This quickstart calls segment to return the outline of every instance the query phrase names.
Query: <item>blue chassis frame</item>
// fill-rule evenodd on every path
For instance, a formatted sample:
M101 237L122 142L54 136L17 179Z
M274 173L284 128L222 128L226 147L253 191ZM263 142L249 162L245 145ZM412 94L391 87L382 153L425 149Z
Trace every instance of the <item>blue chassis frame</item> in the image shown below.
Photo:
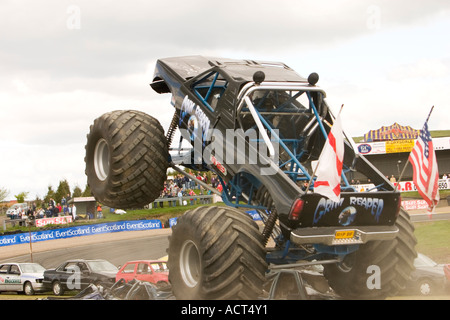
M319 244L312 245L317 251L313 254L308 254L307 250L291 245L290 239L285 239L281 233L274 241L281 250L278 250L269 252L266 257L267 261L275 264L294 263L300 259L309 260L323 260L336 257L342 259L346 255L357 250L359 245L328 246ZM232 207L237 207L256 210L265 224L265 218L270 214L265 206L253 205L251 196L254 190L258 189L261 184L258 179L251 175L244 172L237 174L226 184L218 174L218 176L223 188L222 197L225 204ZM261 99L260 103L254 107L260 120L264 126L270 133L271 137L277 141L282 148L290 157L290 159L278 164L279 168L288 167L291 169L282 171L291 178L294 182L301 181L315 181L299 161L306 151L301 148L304 143L304 137L297 139L286 139L277 135L274 128L269 119L266 119L260 112L259 108L265 99ZM214 89L219 89L221 96L227 87L227 81L222 85L216 85L220 74L216 71L212 71L194 83L192 88L194 93L201 102L213 113L214 110L208 101ZM283 104L271 112L271 115L275 115L280 112L285 112L291 101L306 93L309 101L309 113L313 113L321 131L326 141L328 135L309 91L299 91ZM342 178L344 184L340 190L356 190L349 184L346 173L352 170L344 164ZM251 195L247 200L243 199L242 194ZM201 90L207 90L206 94L202 95ZM240 111L249 111L244 108ZM292 150L287 146L292 145ZM213 76L211 84L210 82L211 76ZM377 189L383 186L376 186ZM308 187L312 190L311 186Z

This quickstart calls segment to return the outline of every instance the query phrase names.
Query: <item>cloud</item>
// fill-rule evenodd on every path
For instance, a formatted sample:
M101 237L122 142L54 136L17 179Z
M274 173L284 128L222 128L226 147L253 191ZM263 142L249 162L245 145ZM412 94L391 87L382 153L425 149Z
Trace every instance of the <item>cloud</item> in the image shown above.
M388 74L388 78L394 81L411 80L412 78L433 79L439 79L450 76L450 60L444 61L440 59L421 59L413 63L405 64L400 65Z
M60 180L67 178L72 188L77 184L84 188L84 146L89 127L97 117L106 112L121 109L141 110L158 118L167 131L173 112L169 96L156 94L149 86L157 58L196 54L283 61L303 75L316 70L321 76L320 84L327 92L333 109L345 103L343 114L352 135L362 134L370 129L389 124L403 117L413 126L422 126L422 112L405 112L405 108L427 108L431 104L445 106L448 100L444 94L448 85L448 60L444 59L449 46L441 40L448 32L449 1L412 2L403 0L325 1L237 1L215 2L206 0L178 1L130 1L119 3L107 1L68 0L22 1L0 1L0 71L0 146L7 154L0 167L0 186L11 190L10 198L23 191L44 196L50 183L55 189ZM444 121L447 116L437 106L431 121ZM447 126L436 122L434 126ZM423 84L424 74L428 83Z
M40 2L8 2L0 7L0 29L13 31L1 35L0 59L9 63L1 65L2 70L51 73L54 78L77 76L95 78L138 73L146 63L159 57L226 50L239 50L254 55L264 52L282 53L287 50L305 50L317 47L325 48L370 33L372 23L379 24L381 29L411 24L417 21L426 22L450 7L448 1L430 1L425 5L403 1L323 1L319 2L283 0L272 2L230 0L226 3L201 0L185 1L133 1L113 5L107 1L84 1L74 3L66 1L47 1L45 5ZM71 28L70 23L77 20L80 28ZM69 9L78 7L78 11Z

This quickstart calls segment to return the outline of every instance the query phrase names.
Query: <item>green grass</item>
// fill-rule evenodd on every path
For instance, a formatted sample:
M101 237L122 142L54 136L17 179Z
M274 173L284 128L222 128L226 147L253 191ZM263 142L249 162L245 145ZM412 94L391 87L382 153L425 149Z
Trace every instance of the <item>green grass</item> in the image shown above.
M221 203L209 204L200 204L184 206L168 207L166 202L164 208L147 209L133 210L127 210L127 214L120 215L112 213L104 213L105 218L101 220L97 220L97 224L99 221L103 222L107 222L127 220L160 219L163 223L171 218L180 216L185 212L196 208L202 206L221 206L225 204Z
M430 221L428 222L421 222L415 223L415 235L418 241L416 248L417 252L425 254L438 263L450 263L450 221Z
M407 192L401 192L401 195L403 199L409 198L418 199L423 199L417 191L409 191ZM443 190L439 190L440 199L442 199L440 201L446 205L447 204L446 199L449 195L450 197L450 189L445 189Z

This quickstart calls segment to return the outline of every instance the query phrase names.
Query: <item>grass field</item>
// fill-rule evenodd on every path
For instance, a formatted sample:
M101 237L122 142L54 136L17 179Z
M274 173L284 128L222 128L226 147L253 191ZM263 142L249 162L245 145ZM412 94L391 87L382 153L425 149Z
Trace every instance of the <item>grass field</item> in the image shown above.
M432 221L428 222L420 222L415 224L416 229L415 234L418 241L416 249L419 252L428 256L438 263L450 263L450 221Z

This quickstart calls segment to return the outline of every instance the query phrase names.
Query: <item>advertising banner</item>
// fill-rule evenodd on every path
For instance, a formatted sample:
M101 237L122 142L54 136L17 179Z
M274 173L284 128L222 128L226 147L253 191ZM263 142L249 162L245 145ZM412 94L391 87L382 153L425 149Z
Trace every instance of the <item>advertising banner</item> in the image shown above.
M416 186L413 181L403 181L398 184L397 189L402 192L411 191L417 191L417 190ZM441 190L450 189L450 185L449 181L450 179L439 179L438 186L439 190ZM396 183L393 184L396 185Z
M428 205L426 201L424 200L407 200L401 202L404 209L408 211L409 210L427 209L428 207Z
M44 218L40 219L36 219L35 222L36 227L42 227L49 224L67 224L73 222L73 220L72 216L59 216L61 217Z
M366 142L356 143L356 146L359 153L365 155L385 154L400 153L404 153L411 152L415 144L415 140L411 139L404 139L402 140L379 141L371 142ZM446 150L450 149L450 137L440 137L438 138L432 138L435 151L436 150Z
M31 232L31 241L36 242L48 240L52 240L99 234L126 231L135 231L157 229L163 228L160 220L137 220L135 221L124 221L107 223L81 226L66 228L33 232ZM0 247L4 246L27 243L30 243L30 233L21 233L17 234L0 236Z
M387 141L385 142L386 146L385 145L386 150L386 154L392 153L396 153L411 152L414 146L415 142L415 140L410 139L408 140L399 140Z

